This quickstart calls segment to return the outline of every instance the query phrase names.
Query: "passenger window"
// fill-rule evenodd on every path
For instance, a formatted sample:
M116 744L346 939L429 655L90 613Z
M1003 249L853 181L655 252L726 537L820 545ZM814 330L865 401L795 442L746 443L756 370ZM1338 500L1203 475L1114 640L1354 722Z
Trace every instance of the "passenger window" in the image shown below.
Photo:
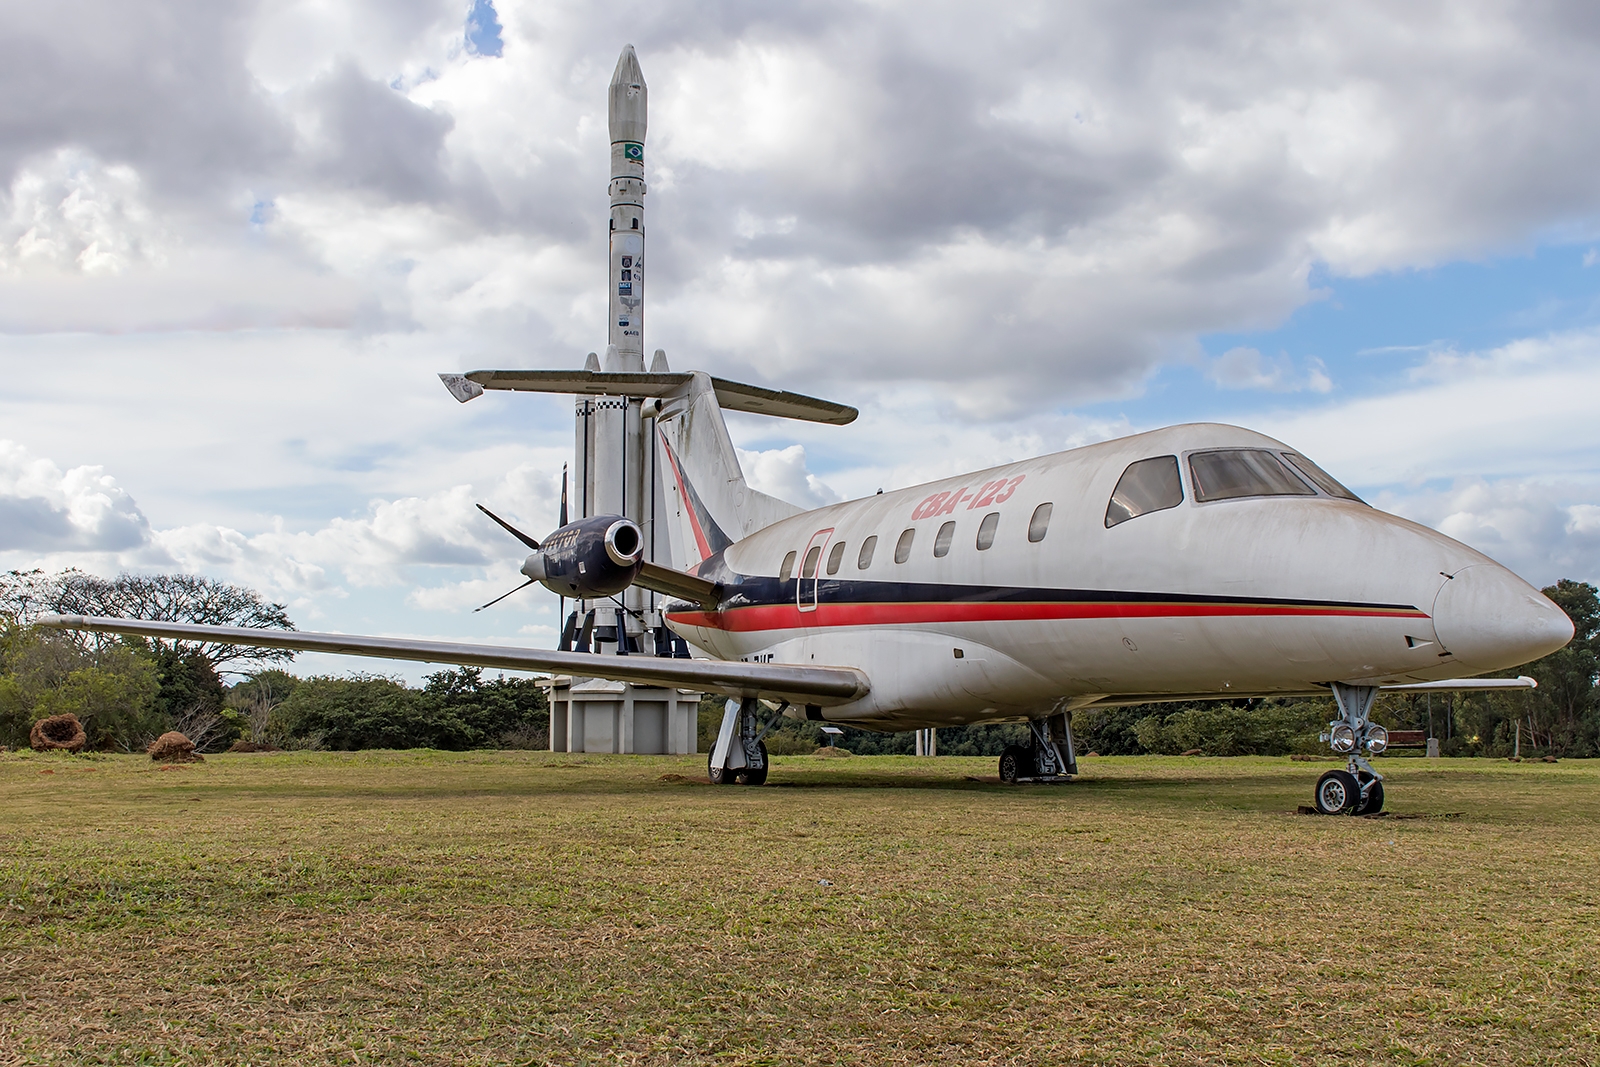
M859 569L864 570L868 568L872 561L878 537L873 534L865 539L860 550L857 563Z
M801 577L806 580L816 576L818 560L822 551L821 546L812 546L807 553L802 568Z
M1191 454L1189 462L1196 501L1210 501L1246 497L1292 495L1306 496L1315 495L1315 490L1293 473L1275 453L1262 449L1229 449Z
M839 540L834 546L830 553L827 565L826 572L830 576L836 574L839 569L846 550L846 542Z
M1036 543L1043 540L1046 535L1049 525L1053 510L1053 503L1048 502L1038 505L1031 516L1027 535L1029 542Z
M792 575L797 556L797 551L790 551L785 557L782 564L779 577L779 582L786 582Z
M1359 497L1334 479L1306 457L1292 453L1284 453L1285 457L1298 472L1309 479L1330 496L1362 502Z
M948 554L955 530L956 524L953 520L943 524L937 532L933 553L936 558L942 558Z
M988 550L992 546L999 521L999 512L993 512L986 515L979 526L976 539L976 548L980 551Z
M895 549L894 559L897 564L904 563L910 556L915 534L915 529L907 528L900 536Z
M1166 455L1141 460L1130 464L1117 483L1106 512L1105 526L1109 528L1146 513L1173 508L1182 503L1183 495L1176 455Z

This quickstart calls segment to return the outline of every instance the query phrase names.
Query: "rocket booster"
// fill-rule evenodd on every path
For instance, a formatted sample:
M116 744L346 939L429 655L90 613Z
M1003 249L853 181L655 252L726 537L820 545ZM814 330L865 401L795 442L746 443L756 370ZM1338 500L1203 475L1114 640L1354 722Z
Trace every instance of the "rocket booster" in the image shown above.
M609 295L610 299L609 342L616 354L616 366L605 365L606 371L643 371L644 227L644 146L647 122L647 88L632 44L623 49L608 89L608 122L611 142Z

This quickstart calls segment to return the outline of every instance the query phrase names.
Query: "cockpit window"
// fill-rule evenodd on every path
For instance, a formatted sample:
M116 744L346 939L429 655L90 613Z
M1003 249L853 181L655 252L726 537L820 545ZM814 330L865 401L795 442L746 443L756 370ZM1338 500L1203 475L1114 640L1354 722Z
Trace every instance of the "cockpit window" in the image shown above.
M1295 453L1284 453L1284 456L1297 471L1317 485L1321 490L1330 496L1362 502L1359 497L1333 478L1307 458Z
M1116 485L1105 515L1105 527L1110 528L1135 517L1151 512L1173 508L1182 503L1183 495L1177 459L1173 454L1136 461L1126 469Z
M1314 496L1315 490L1290 470L1279 456L1265 449L1229 449L1195 453L1188 457L1196 501L1204 502L1244 497L1293 495Z

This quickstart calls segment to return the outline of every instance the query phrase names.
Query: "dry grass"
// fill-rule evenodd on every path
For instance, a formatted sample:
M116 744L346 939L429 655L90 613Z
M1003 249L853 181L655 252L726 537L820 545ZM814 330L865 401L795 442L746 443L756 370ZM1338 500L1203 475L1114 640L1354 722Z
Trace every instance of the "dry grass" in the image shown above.
M1400 814L1462 813L1455 819L1328 819L1293 815L1321 766L1271 759L1092 759L1069 787L1007 787L966 779L994 774L989 760L779 757L768 789L698 785L704 759L389 752L220 755L203 764L161 769L142 757L0 756L0 1063L1248 1063L1599 1063L1600 766L1392 760L1390 804Z

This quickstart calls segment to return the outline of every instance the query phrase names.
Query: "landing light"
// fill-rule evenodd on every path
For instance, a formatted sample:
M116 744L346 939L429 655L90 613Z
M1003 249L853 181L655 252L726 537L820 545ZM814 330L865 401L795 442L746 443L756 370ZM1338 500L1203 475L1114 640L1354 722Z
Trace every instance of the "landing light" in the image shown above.
M1385 728L1376 724L1369 726L1366 741L1367 748L1374 754L1382 753L1388 745L1388 734Z
M1330 743L1335 752L1345 754L1354 751L1357 746L1357 739L1354 731L1347 723L1340 723L1333 726L1330 733Z

